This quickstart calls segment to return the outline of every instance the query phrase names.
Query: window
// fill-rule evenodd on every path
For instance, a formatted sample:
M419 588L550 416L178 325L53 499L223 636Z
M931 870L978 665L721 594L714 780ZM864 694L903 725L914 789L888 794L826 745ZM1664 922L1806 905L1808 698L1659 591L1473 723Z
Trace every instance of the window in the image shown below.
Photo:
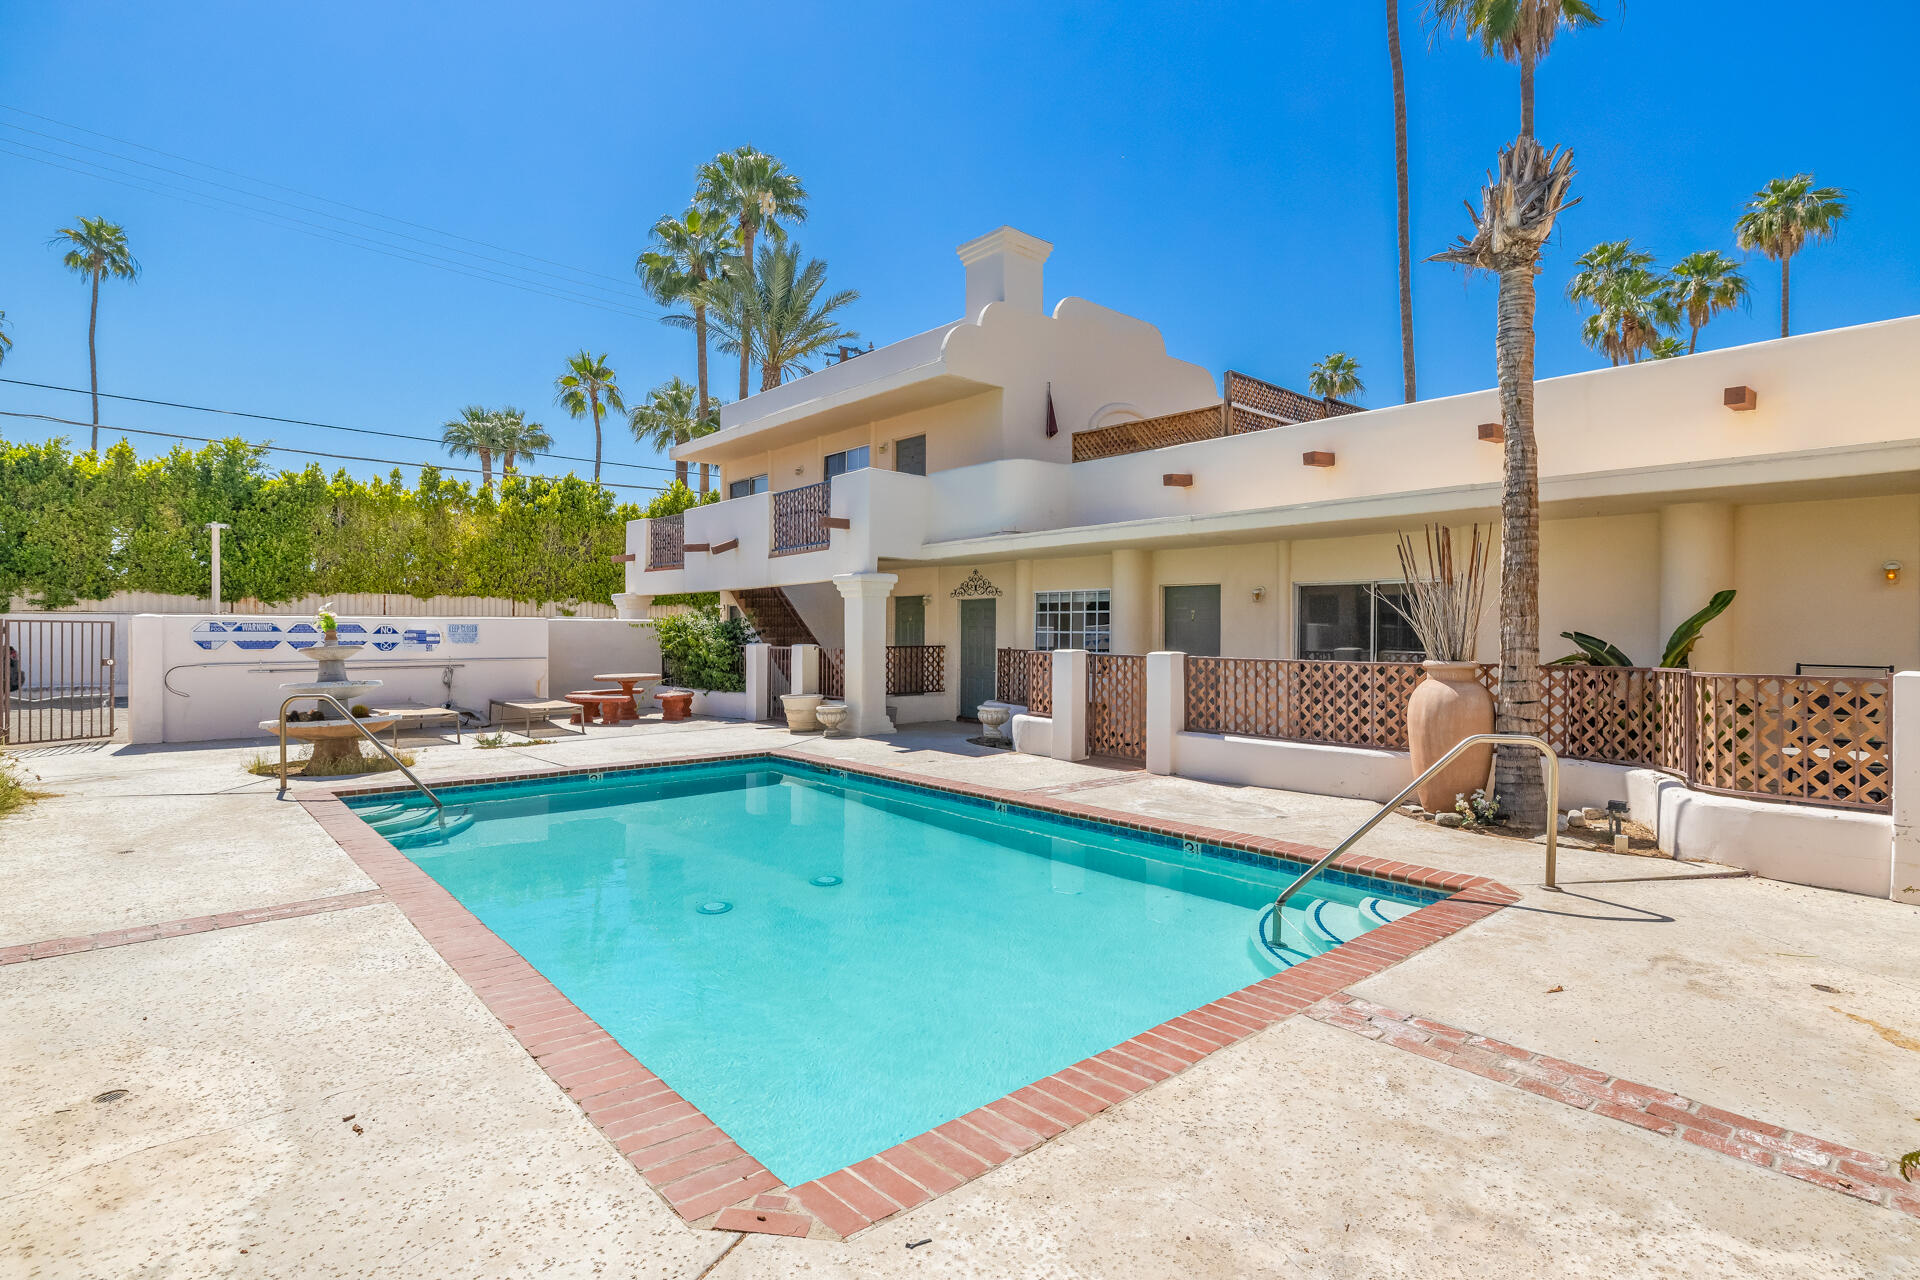
M898 472L922 476L926 475L926 439L925 434L901 439L895 442L895 468Z
M1406 584L1394 582L1299 585L1298 589L1297 653L1303 659L1357 661L1419 661L1425 656L1417 636L1394 604L1406 605Z
M729 484L728 495L730 499L743 497L766 492L769 487L769 477L765 474L733 481Z
M851 449L827 455L825 461L825 477L829 481L838 475L867 468L869 464L869 446L860 446Z
M1035 595L1035 649L1042 650L1081 648L1094 652L1108 652L1110 644L1110 591L1102 590L1042 592Z

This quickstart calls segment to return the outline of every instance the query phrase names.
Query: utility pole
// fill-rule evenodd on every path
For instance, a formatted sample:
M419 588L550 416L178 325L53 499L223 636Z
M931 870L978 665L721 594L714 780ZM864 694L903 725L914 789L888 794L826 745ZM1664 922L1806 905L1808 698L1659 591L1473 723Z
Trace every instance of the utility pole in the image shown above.
M211 533L211 593L214 613L223 612L221 576L221 532L231 526L218 522L209 522L207 526Z

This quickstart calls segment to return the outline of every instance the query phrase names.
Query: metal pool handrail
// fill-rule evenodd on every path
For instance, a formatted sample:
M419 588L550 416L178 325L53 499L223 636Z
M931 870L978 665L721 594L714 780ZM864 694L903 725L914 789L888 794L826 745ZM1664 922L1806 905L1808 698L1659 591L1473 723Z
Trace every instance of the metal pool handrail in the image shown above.
M278 732L280 749L279 772L279 795L284 796L288 790L287 769L287 708L295 701L305 698L313 698L330 704L378 750L389 759L426 798L439 810L444 811L444 803L389 749L332 695L323 693L307 693L288 696L280 706L278 717Z
M1545 887L1555 888L1556 870L1559 780L1559 760L1552 747L1540 738L1525 734L1493 733L1472 735L1456 745L1388 801L1353 832L1279 893L1273 905L1273 946L1281 946L1281 909L1285 901L1381 822L1425 781L1470 747L1486 744L1531 745L1541 753L1546 767L1546 792L1548 819L1546 830Z

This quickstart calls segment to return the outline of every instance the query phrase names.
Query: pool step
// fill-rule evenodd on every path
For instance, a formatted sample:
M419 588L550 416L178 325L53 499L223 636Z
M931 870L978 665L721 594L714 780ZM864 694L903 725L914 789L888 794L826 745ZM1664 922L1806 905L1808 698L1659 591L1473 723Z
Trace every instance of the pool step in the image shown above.
M453 836L457 836L473 825L475 818L469 809L447 811L437 820L396 835L389 835L389 840L397 849L406 850L435 847L447 844ZM427 809L430 819L436 811Z
M377 818L362 817L377 833L390 838L417 830L435 822L437 810L432 807L420 806L416 807L402 807L390 815Z
M1290 903L1284 917L1283 946L1272 945L1272 905L1260 912L1255 923L1255 941L1269 961L1287 967L1354 938L1372 928L1404 916L1418 909L1415 905L1369 895L1356 905L1321 899L1312 900L1300 909Z

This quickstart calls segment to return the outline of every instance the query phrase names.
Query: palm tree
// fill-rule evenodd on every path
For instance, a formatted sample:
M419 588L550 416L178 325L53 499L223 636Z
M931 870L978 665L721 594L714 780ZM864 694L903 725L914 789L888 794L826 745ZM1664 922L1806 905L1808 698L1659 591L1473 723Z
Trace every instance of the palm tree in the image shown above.
M777 159L748 146L741 146L702 165L698 172L695 201L733 223L739 246L739 265L751 288L757 237L763 230L776 240L785 238L782 221L796 223L805 221L807 193L801 181ZM740 349L739 399L749 396L749 350L745 344Z
M515 472L515 461L522 458L530 459L541 453L550 451L553 446L552 437L540 423L526 421L524 413L515 406L507 406L494 413L496 447L500 453L502 462L502 479Z
M9 326L4 311L0 311L0 364L4 363L5 358L12 346L12 341L7 335L6 330Z
M460 416L443 424L442 445L455 457L477 457L480 465L483 489L492 490L492 461L499 444L497 422L492 412L478 405L470 405L460 411Z
M1681 312L1669 280L1653 268L1654 254L1634 248L1630 239L1599 244L1580 257L1566 290L1570 300L1595 308L1582 324L1582 341L1608 355L1612 364L1635 363L1660 341L1664 330L1675 328L1681 323Z
M1536 66L1548 54L1559 31L1599 26L1603 20L1588 0L1430 0L1430 13L1435 26L1479 37L1484 55L1517 63L1520 70L1521 114L1521 137L1534 137L1534 86Z
M1696 350L1699 331L1716 315L1747 304L1749 297L1749 283L1736 262L1718 251L1704 250L1686 255L1669 269L1671 296L1691 328L1685 351L1690 354Z
M1660 338L1653 344L1648 353L1650 360L1663 360L1691 354L1689 347L1681 341L1677 335L1668 335Z
M1400 0L1386 0L1386 20L1394 106L1400 319L1403 360L1404 400L1409 403L1417 399L1413 334L1409 216L1407 118L1399 22Z
M131 254L123 227L101 218L80 217L76 226L60 229L50 241L51 245L67 249L61 261L68 269L89 278L91 297L88 335L93 428L90 448L97 452L99 418L96 337L100 281L107 277L132 281L137 279L140 267Z
M1552 233L1557 216L1579 201L1567 198L1573 171L1570 151L1544 149L1531 136L1522 136L1500 153L1496 174L1489 174L1472 234L1432 259L1496 274L1499 282L1496 357L1504 431L1500 602L1501 666L1496 725L1499 731L1539 735L1544 727L1539 682L1539 547L1538 460L1534 429L1535 276L1542 247ZM1499 752L1495 791L1521 821L1554 820L1545 813L1545 797L1536 760L1519 748Z
M1781 337L1789 335L1790 259L1810 241L1831 238L1838 223L1849 214L1842 190L1833 187L1815 188L1812 174L1799 174L1792 178L1771 180L1754 195L1735 225L1736 243L1743 250L1759 249L1764 255L1779 262L1781 271Z
M676 376L649 391L646 401L635 406L629 414L629 426L636 441L668 456L676 446L705 433L696 406L696 389ZM687 485L689 467L686 461L675 459L676 484Z
M1334 352L1315 364L1310 372L1309 386L1312 393L1326 399L1340 399L1356 393L1364 393L1365 386L1359 375L1360 364L1345 352Z
M777 387L788 376L811 372L805 361L819 352L856 339L857 333L840 325L834 313L858 300L858 291L842 290L823 297L827 263L813 258L801 265L802 251L797 243L782 241L762 248L751 288L730 281L722 291L728 305L715 324L722 331L721 349L726 352L749 351L761 364L761 392Z
M693 207L680 218L664 216L654 224L651 234L653 247L639 255L634 268L648 294L663 305L689 304L691 315L669 315L665 322L692 329L696 337L696 368L698 401L703 413L710 407L708 368L708 310L711 300L710 284L721 278L733 241L723 215Z
M605 352L596 357L583 349L568 360L567 371L555 379L556 402L575 419L591 415L595 437L593 483L599 485L602 453L602 415L605 410L624 411L625 407L617 381L617 375L608 364Z

